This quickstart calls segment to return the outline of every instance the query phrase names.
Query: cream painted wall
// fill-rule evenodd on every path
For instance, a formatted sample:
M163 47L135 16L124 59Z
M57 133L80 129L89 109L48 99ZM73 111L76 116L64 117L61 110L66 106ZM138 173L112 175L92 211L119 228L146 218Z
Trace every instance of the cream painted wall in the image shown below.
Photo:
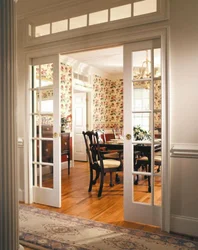
M30 0L22 1L24 0L20 0L18 1L17 10L17 15L20 16L26 15L33 12L38 10L38 5L40 9L43 9L52 5L55 4L63 3L65 1L63 0L41 0L43 1L37 0L33 0L35 1Z
M198 114L197 110L198 106L198 29L198 1L196 0L187 1L183 0L170 1L171 12L170 29L170 54L171 70L170 74L171 78L171 94L170 98L171 104L171 114L170 118L171 124L171 143L198 143ZM198 178L198 159L175 159L171 159L171 213L188 217L198 218L198 190L197 186Z
M171 31L170 35L171 71L171 103L172 131L171 136L172 142L181 142L198 143L198 134L197 130L198 118L197 111L198 103L198 99L196 94L198 90L198 83L197 85L198 74L198 1L196 0L187 1L183 0L175 0L171 2L171 20L170 25Z
M198 143L198 114L197 110L198 104L198 84L197 86L198 73L198 0L192 0L188 1L184 0L170 0L170 21L166 21L149 25L122 29L121 33L130 30L130 32L136 34L147 29L152 29L164 27L170 27L169 52L170 97L170 130L171 128L170 139L171 145L177 143ZM171 230L176 232L185 233L198 236L198 190L197 186L198 172L198 159L171 158ZM23 20L18 22L18 106L18 137L25 137L25 100L26 96L25 87L24 68L25 64L24 60L23 39ZM93 42L93 37L88 37L85 44L76 43L76 50L88 47L88 43L92 46L107 45L111 43L107 40L101 38L101 36L107 37L114 37L119 40L124 36L116 37L117 31L112 31L107 34L94 34L96 42ZM24 183L24 170L27 166L27 152L20 148L19 160L20 168L20 187L23 191ZM66 40L56 42L58 49L56 51L60 52L63 47L70 51L70 45ZM47 45L52 48L51 53L55 53L55 43L51 44ZM45 52L45 44L40 46ZM75 42L81 39L76 38Z

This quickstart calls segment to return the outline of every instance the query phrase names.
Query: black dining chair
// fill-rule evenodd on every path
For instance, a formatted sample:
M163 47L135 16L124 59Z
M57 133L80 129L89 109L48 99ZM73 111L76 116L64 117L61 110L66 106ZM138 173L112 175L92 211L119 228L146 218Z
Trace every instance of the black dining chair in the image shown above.
M147 172L151 172L151 147L149 146L138 145L140 146L135 146L136 150L140 150L138 151L142 153L137 157L135 164L134 162L134 169L135 171L139 171L139 168L142 167ZM156 147L155 149L154 158L154 166L157 166L157 172L160 172L161 163L162 159L161 154L161 144L160 147ZM149 175L148 178L148 192L151 192L150 177ZM136 179L134 182L135 185L138 185L139 179L139 174L138 176L137 174Z
M100 130L95 131L97 132L99 137L99 142L101 139L104 143L108 143L106 142L112 140L110 139L115 139L115 135L112 131L112 133L108 132L108 133L104 131ZM106 159L113 159L120 160L121 156L121 153L116 150L110 150L107 152L104 153L106 154L103 154L103 157ZM104 146L103 148L100 148L104 151L106 151L106 149Z
M92 190L92 186L96 184L97 179L100 177L100 184L98 193L98 197L101 197L103 189L104 179L104 175L105 177L106 173L110 173L110 184L111 188L113 185L112 176L113 172L123 171L122 170L122 165L121 161L113 159L104 159L103 154L105 153L101 151L99 142L99 138L98 133L93 131L89 131L85 132L83 131L84 140L85 140L86 149L89 161L90 171L90 180L89 187L88 191L91 192ZM94 170L96 174L95 179L94 176Z
M120 160L122 163L123 166L123 152L119 151L114 149L115 150L107 150L109 151L104 153L106 154L103 154L103 157L106 159L113 159ZM102 139L104 143L106 143L112 139L116 139L114 131L110 132L108 130L108 132L104 130L103 132L99 131L100 138ZM115 181L118 185L120 182L120 178L117 172L116 174ZM103 150L105 150L104 148Z

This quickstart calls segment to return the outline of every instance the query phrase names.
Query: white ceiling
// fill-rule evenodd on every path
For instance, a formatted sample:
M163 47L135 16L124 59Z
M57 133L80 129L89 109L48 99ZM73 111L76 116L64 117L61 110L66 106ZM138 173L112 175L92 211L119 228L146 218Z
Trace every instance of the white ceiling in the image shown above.
M102 71L108 74L114 75L123 74L123 46L119 46L119 47L108 48L104 49L88 51L76 53L69 54L64 56L68 64L72 65L75 69L75 67L82 72L90 69L87 68L89 67L93 67ZM147 60L145 59L151 60L151 56L149 52L147 55L146 50L135 52L133 54L133 62L135 67L142 67L143 63ZM155 67L159 67L160 65L160 49L155 49L154 53L155 63Z
M121 47L116 47L104 49L89 51L76 53L68 54L67 56L68 60L72 65L72 59L74 64L77 61L84 64L88 65L103 71L104 72L110 74L122 74L123 72L123 46L119 46Z

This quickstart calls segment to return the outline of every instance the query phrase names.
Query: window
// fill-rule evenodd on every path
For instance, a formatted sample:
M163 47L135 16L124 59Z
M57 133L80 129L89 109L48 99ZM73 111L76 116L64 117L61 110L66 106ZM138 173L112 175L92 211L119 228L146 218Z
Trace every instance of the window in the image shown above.
M56 33L61 32L68 30L68 20L64 20L60 21L54 22L52 24L52 33Z
M32 36L32 25L30 23L28 26L28 35L31 36Z
M75 18L70 18L70 30L79 28L86 27L87 25L87 15L81 15L83 16L73 17Z
M156 12L157 10L157 0L143 0L145 1L136 2L134 3L133 12L133 16L137 16L146 14Z
M52 113L53 111L53 100L42 100L41 103L41 113Z
M129 5L118 6L120 7L115 7L110 9L110 21L118 20L131 17L131 4L127 4Z
M139 89L134 88L134 110L149 110L150 106L149 108L150 90L151 89L144 89L146 88Z
M100 12L90 13L89 16L89 25L93 25L102 23L107 22L108 22L108 8L107 10L99 11Z
M42 25L36 27L35 30L35 36L38 37L46 35L49 35L50 33L50 23Z
M150 90L148 89L142 88L136 88L132 91L134 91L134 110L149 110ZM134 115L134 126L139 126L144 129L148 131L150 130L150 114L148 113L137 113L135 114Z
M112 1L111 5L104 3L104 9L103 7L103 3L100 2L98 12L95 5L90 6L89 1L82 7L84 8L79 7L79 16L75 16L75 11L71 8L71 12L67 9L68 14L63 15L65 9L60 9L56 14L58 20L51 20L51 16L48 12L41 16L38 16L38 21L35 16L35 18L29 20L29 24L33 27L27 27L28 35L35 38L53 34L56 33L63 33L60 37L65 35L65 32L69 33L72 30L83 28L87 27L88 33L95 33L92 28L93 25L97 25L99 29L103 31L105 23L109 29L114 29L114 21L121 21L118 27L126 27L138 25L146 22L144 16L150 14L149 18L148 23L155 22L157 16L157 21L166 20L168 16L167 0L136 0L134 1L128 1L123 5L118 5L123 1ZM38 24L39 20L45 20L45 24L39 23ZM55 36L53 36L53 41L55 38ZM60 11L60 16L58 14ZM73 17L72 12L74 15ZM29 39L31 41L33 40Z

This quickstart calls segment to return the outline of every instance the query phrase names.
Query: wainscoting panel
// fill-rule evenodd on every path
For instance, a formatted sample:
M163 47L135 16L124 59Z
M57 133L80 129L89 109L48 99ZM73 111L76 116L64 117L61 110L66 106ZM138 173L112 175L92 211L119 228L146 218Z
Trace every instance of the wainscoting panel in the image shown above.
M198 198L197 200L198 194L197 184L198 172L198 149L197 145L193 144L175 144L171 150L171 161L170 159L171 167L171 225L170 227L173 232L195 236L198 236Z
M194 218L182 216L172 214L171 217L171 231L173 232L177 232L177 233L189 235L198 237L198 219L196 218Z

